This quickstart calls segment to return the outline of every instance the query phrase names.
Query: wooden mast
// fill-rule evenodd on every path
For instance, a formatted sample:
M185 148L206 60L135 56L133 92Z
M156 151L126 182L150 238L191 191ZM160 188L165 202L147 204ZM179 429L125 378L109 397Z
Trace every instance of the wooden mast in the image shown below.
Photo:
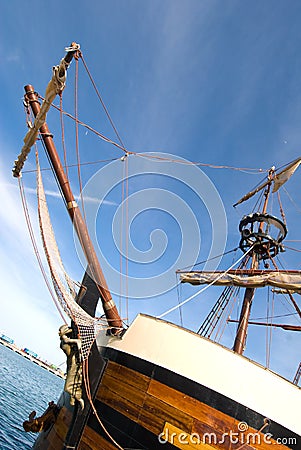
M239 321L238 328L233 348L234 351L242 355L245 348L247 335L248 321L250 316L251 308L252 303L255 292L255 288L246 288L241 313Z
M285 324L269 323L260 322L254 321L249 321L248 324L251 325L257 325L261 326L272 327L281 328L288 331L296 331L300 332L301 330L301 326ZM238 321L231 319L229 319L226 321L234 323Z
M98 287L105 315L109 325L112 327L115 334L122 328L122 322L115 304L110 293L93 245L89 235L88 230L79 208L75 200L67 177L54 144L52 136L46 122L40 128L40 134L44 143L63 195L66 203L67 209L87 261L90 273L90 277L95 280ZM27 85L25 88L25 96L35 117L37 116L40 110L40 104L36 93L32 85ZM65 57L65 62L70 63L75 53L69 51Z
M254 297L255 292L255 288L246 288L245 293L238 325L237 333L235 339L233 349L237 354L243 354L246 344L248 325L250 315L251 311L252 302ZM272 178L274 171L274 167L269 171L267 187L265 193L265 199L262 211L262 215L266 213L271 188ZM257 270L259 262L257 253L253 249L251 252L252 258L251 269ZM262 222L259 226L259 231L263 230L264 223Z

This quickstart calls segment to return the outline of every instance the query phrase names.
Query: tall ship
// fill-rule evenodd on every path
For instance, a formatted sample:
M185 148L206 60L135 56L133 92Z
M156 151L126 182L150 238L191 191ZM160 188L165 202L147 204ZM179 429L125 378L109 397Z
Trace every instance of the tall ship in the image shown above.
M301 270L285 270L279 261L286 248L287 227L285 213L280 200L279 192L301 163L300 157L277 170L274 166L266 172L264 180L235 204L257 199L254 209L240 217L234 258L226 269L202 270L192 260L189 268L178 270L176 275L182 291L187 288L190 296L159 316L140 313L128 324L114 301L97 253L87 221L88 213L72 192L67 160L61 161L52 133L45 121L49 109L63 109L54 105L55 96L61 99L65 87L67 70L72 60L85 62L78 44L72 43L61 62L55 67L44 97L39 96L32 85L25 86L24 104L29 128L20 154L15 162L13 174L18 181L31 237L45 279L64 320L59 330L60 345L67 358L67 372L64 390L59 399L46 399L49 405L46 411L30 412L23 424L25 431L38 433L33 448L37 450L90 450L223 449L301 449L301 391L298 385L301 374L301 364L296 369L294 379L289 380L269 368L269 346L265 365L244 355L254 330L266 330L267 336L276 328L295 335L301 331L300 318ZM32 147L42 144L78 241L85 268L81 283L76 284L66 272L57 244L47 204L38 154L36 163L39 227L53 288L47 277L28 211L21 175ZM215 299L197 333L164 319L166 315L199 295L204 306L209 292ZM121 152L120 163L126 165L133 154L126 149L95 85L94 88L117 135L118 143L98 133L99 138L113 145ZM221 344L217 336L225 326L231 327L234 341ZM275 305L280 297L291 313L279 315ZM251 313L259 296L263 316L255 319ZM76 129L80 125L93 132L92 127L85 125L75 114ZM105 176L96 185L100 191L106 186ZM265 309L264 292L268 292L269 310ZM151 158L164 162L164 157L151 154ZM169 164L181 164L183 160L174 161L165 157ZM235 315L233 309L237 298L239 310ZM127 186L122 197L125 203L128 194ZM129 225L126 212L123 226ZM77 147L78 131L73 145ZM193 241L196 237L192 234L188 237ZM142 299L144 286L141 278ZM108 173L114 179L114 170ZM275 205L277 198L279 203L278 211ZM297 353L299 348L290 349ZM127 273L126 257L124 265Z

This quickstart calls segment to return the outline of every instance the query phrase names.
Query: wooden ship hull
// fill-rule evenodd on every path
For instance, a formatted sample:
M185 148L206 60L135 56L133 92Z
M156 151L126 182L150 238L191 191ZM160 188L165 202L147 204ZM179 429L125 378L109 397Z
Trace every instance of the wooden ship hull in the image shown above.
M139 315L121 339L103 334L98 339L99 359L91 370L98 378L93 389L93 401L96 412L90 407L88 400L84 411L69 406L69 395L63 392L59 405L60 409L56 421L48 430L41 433L33 448L42 450L75 448L85 450L125 448L129 449L194 448L219 449L239 448L250 449L268 449L277 444L277 449L300 448L300 404L301 392L300 388L272 372L240 355L196 334L164 321L149 316Z
M33 447L36 450L76 450L117 449L131 450L182 449L271 449L275 444L279 450L292 448L301 449L301 418L300 414L301 388L243 356L254 286L246 288L240 323L233 351L204 337L165 321L140 314L126 330L107 285L83 217L72 193L68 178L55 147L45 120L47 112L56 95L61 94L65 86L66 72L73 57L80 57L78 44L72 43L64 59L55 67L41 107L32 84L25 87L25 104L32 109L35 120L28 130L21 153L15 163L13 174L19 178L30 149L40 134L58 181L65 204L86 259L87 269L79 293L70 300L56 273L50 256L59 254L53 235L48 236L54 241L50 252L43 234L43 242L55 289L62 306L72 321L72 329L65 325L60 328L61 347L68 357L67 346L77 346L77 360L75 366L83 365L83 398L64 391L57 405L50 403L47 411L39 419L33 411L23 427L28 431L41 431ZM286 233L285 223L265 213L274 170L263 187L268 186L262 213L245 216L240 224L242 236L240 247L246 255L252 251L252 274L259 263L279 252ZM95 311L100 298L107 323L94 342L87 360L80 351L85 336L95 336ZM274 239L266 232L264 226L276 225L278 238ZM62 327L72 334L72 339L61 332ZM57 258L60 273L64 273L62 262ZM39 212L41 217L40 203L44 204L44 197L39 196ZM301 159L288 167L292 171Z

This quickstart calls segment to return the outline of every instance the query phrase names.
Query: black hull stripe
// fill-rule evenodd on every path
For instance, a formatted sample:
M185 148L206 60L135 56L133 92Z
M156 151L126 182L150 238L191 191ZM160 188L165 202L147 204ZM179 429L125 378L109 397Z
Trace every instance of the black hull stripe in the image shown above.
M99 401L95 401L95 406L100 417L106 429L112 436L116 442L126 450L174 450L177 448L169 443L163 445L159 443L158 436L147 430L132 420L110 407ZM87 425L109 442L112 443L112 442L99 423L95 415L91 414Z
M241 422L245 422L251 427L255 429L260 429L264 422L265 417L259 413L211 389L201 385L194 381L161 367L137 357L105 346L102 350L103 357L114 362L136 371L196 399L219 411L228 415ZM296 438L296 442L300 442L300 444L292 447L300 450L301 446L301 440L300 436L281 425L273 421L269 427L265 429L265 433L271 433L274 439L281 438ZM283 406L279 403L279 409ZM270 401L267 397L266 402Z

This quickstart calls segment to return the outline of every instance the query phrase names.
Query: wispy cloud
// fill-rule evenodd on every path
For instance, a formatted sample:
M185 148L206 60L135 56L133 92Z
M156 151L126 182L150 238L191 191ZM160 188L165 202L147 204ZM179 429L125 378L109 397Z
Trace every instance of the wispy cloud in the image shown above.
M15 53L8 54L6 57L7 64L8 63L18 63L20 60L20 56L19 54L15 52Z
M21 199L16 188L12 189L10 183L5 182L6 176L0 168L0 175L1 179L0 186L0 196L1 200L0 217L2 226L1 237L4 238L2 242L6 245L9 243L13 248L19 252L22 252L26 247L26 249L30 248L30 244L28 244L28 234L24 217L22 210Z
M1 261L0 282L2 289L2 296L0 328L16 340L18 345L28 347L55 363L60 363L62 359L55 348L51 349L48 344L48 335L57 335L57 329L62 320L51 302L49 295L40 272L29 236L18 190L15 185L9 182L1 164L0 169L0 190L1 206L0 210L1 234L0 261ZM41 255L43 258L43 253L39 237L39 227L29 198L28 206Z
M117 202L106 200L101 200L100 198L96 197L88 196L84 196L84 202L99 204L105 205L112 206L118 206ZM53 190L45 189L45 192L46 196L56 198L62 198L62 195L57 191ZM15 184L9 182L5 183L5 182L0 185L1 186L10 191L18 188ZM31 187L25 187L24 191L28 194L37 195L36 189ZM79 202L81 199L80 195L74 195L75 199Z

